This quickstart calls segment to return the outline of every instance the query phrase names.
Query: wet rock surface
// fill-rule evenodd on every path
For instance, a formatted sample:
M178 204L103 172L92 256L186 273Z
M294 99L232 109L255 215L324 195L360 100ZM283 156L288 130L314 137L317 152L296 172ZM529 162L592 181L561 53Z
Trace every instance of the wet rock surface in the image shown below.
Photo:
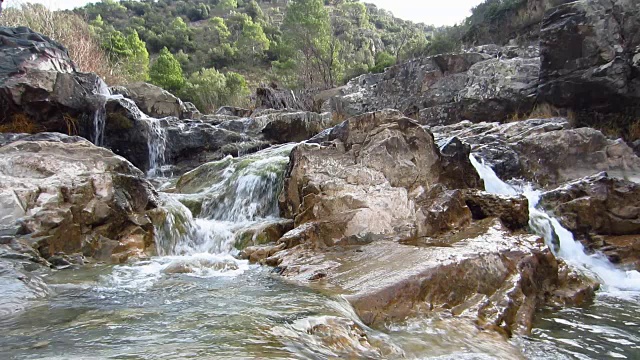
M640 184L620 179L610 178L605 172L563 185L565 186L543 193L541 200L541 205L556 215L563 226L569 230L591 250L603 251L613 262L625 263L640 269L640 212Z
M570 129L566 120L559 118L554 119L533 119L503 124L495 123L480 123L476 124L466 121L454 125L429 127L437 139L458 138L463 142L471 145L474 156L487 162L501 179L523 178L544 186L553 186L568 181L577 179L603 171L608 171L612 173L634 175L640 171L640 159L624 141L607 139L600 131L589 128Z
M475 223L462 231L456 239L449 239L446 246L437 244L411 245L385 240L359 246L344 246L328 247L310 243L279 252L264 261L268 264L276 264L283 275L304 281L321 281L338 287L347 294L347 298L366 324L376 326L416 316L452 317L473 322L479 327L499 331L505 334L526 333L530 330L536 308L551 300L559 286L557 260L536 236L512 234L502 226L498 220L488 219ZM563 295L563 299L571 298Z
M73 254L78 252L103 260L120 262L132 257L143 256L145 249L153 243L153 228L145 212L155 208L157 202L155 190L139 170L122 158L103 148L96 147L86 140L68 143L44 141L19 141L0 147L0 202L2 206L0 218L4 226L20 225L20 234L29 236L31 243L43 257L48 258L59 253Z
M295 220L295 227L274 244L246 248L243 255L252 261L274 266L282 275L306 282L320 282L341 289L366 325L379 326L417 316L453 317L473 322L481 328L496 330L505 334L526 333L530 330L536 309L550 302L571 301L581 291L590 294L579 282L571 288L559 276L558 262L540 238L517 231L526 226L528 218L527 201L522 198L500 197L480 192L481 181L474 176L460 177L460 170L469 167L469 148L458 141L445 142L438 147L431 134L414 121L395 111L381 111L354 117L315 138L312 143L298 145L292 152L284 190L280 198L282 214Z

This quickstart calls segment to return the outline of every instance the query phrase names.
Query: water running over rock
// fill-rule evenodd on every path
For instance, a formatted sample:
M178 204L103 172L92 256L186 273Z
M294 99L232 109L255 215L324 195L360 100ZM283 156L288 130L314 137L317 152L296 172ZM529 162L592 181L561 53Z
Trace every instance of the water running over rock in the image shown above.
M163 205L167 212L165 217L156 221L156 245L158 254L164 256L162 264L155 264L154 268L160 272L173 272L208 273L213 263L219 264L213 267L219 272L231 270L240 271L248 266L246 262L235 259L230 255L237 251L234 246L240 234L245 230L260 224L279 221L277 200L278 194L282 186L283 176L289 161L288 155L295 144L281 145L239 158L228 157L224 159L206 164L184 175L177 181L175 192L160 194ZM153 120L149 120L150 124L154 124Z
M167 137L166 130L162 123L162 119L157 119L151 118L141 113L141 120L146 125L148 136L149 162L149 169L147 173L147 177L153 177L164 176L163 167L166 162L166 157Z
M104 143L104 137L107 113L105 106L109 99L122 98L122 96L118 95L112 96L106 83L99 78L96 78L96 85L94 90L97 100L96 108L93 117L93 127L92 142L96 145L101 147Z
M560 257L569 264L597 278L604 286L605 291L621 295L626 292L640 292L640 273L636 271L625 271L617 268L601 253L587 254L582 244L574 239L573 234L562 226L557 219L538 208L540 197L540 191L536 191L529 185L520 188L512 186L500 180L493 170L485 164L480 162L471 154L470 160L484 182L486 191L497 194L506 195L513 195L522 194L528 199L530 216L529 225L534 232L543 237L556 256Z

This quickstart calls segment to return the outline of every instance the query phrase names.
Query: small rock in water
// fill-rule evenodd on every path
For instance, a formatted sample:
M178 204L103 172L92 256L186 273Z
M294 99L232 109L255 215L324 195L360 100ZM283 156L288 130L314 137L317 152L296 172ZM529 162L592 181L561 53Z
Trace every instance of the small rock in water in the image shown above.
M47 347L51 342L49 341L41 341L36 343L31 347L34 349L38 349Z

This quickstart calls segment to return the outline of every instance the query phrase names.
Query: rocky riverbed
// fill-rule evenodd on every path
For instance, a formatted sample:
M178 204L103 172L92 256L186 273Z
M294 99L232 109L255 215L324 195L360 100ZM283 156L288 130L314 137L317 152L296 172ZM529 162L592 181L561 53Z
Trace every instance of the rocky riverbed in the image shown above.
M271 89L260 89L255 109L223 107L215 114L205 114L160 88L140 83L109 89L97 76L78 72L63 46L26 28L0 28L0 124L6 131L0 134L0 316L5 335L0 341L0 350L9 358L161 357L166 358L497 358L502 359L637 358L640 354L636 316L640 294L640 161L631 143L563 117L517 118L560 89L580 75L582 86L599 86L601 97L613 96L611 84L624 84L626 91L615 88L626 114L632 113L637 65L629 51L603 65L586 53L576 54L559 66L553 47L578 18L594 31L581 33L581 42L609 50L619 38L604 36L603 27L622 9L636 9L626 0L610 12L607 1L564 4L545 18L540 48L483 46L460 53L420 59L392 67L381 74L360 76L324 103L325 114L291 108L296 99ZM557 100L565 109L614 117L614 108ZM613 26L616 33L627 35L634 22ZM598 66L609 75L603 78L585 75ZM625 50L634 48L637 37L626 37Z

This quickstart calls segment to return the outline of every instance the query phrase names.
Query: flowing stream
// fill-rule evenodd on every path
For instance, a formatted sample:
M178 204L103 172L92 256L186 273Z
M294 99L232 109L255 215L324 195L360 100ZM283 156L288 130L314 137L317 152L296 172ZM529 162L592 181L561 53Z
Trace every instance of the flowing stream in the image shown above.
M164 176L163 166L166 164L166 155L167 139L166 128L162 125L162 120L149 117L140 112L140 119L145 125L147 129L149 156L149 169L147 173L147 177L157 177Z
M470 160L485 184L485 191L501 195L524 195L529 202L530 228L543 238L555 255L577 270L598 280L602 286L594 303L583 308L569 308L556 312L549 310L542 313L534 332L543 342L556 345L559 351L579 359L600 358L617 358L640 359L640 322L637 318L640 314L640 273L636 271L617 269L602 253L588 254L582 244L574 239L573 234L562 226L556 218L539 208L539 204L541 193L530 186L513 186L501 180L490 167L471 155Z
M339 358L398 359L597 359L612 356L638 358L637 322L632 315L640 309L633 301L601 294L593 305L583 309L550 310L542 312L533 337L506 342L491 332L480 332L472 326L431 319L415 319L373 330L362 324L347 301L329 289L296 284L272 273L269 268L257 266L236 258L236 245L247 230L279 221L277 198L294 144L287 144L237 158L228 157L187 173L179 184L175 178L166 186L179 188L183 193L160 193L168 215L162 224L157 225L156 247L160 255L143 261L117 266L96 264L80 271L68 270L55 272L46 278L55 294L24 313L1 319L0 359L330 359ZM499 192L492 185L513 189L503 182L486 181L489 190ZM634 292L622 289L628 295L633 297Z

